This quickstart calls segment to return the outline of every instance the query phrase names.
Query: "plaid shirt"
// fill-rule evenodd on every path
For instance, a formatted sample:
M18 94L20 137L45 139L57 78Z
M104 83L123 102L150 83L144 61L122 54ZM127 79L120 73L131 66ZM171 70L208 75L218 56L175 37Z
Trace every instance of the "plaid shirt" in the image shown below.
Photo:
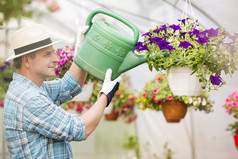
M73 158L71 147L69 143L71 141L80 141L84 139L85 135L85 126L83 120L75 114L68 113L60 107L58 105L70 99L81 92L81 87L68 71L63 78L50 81L44 82L40 88L28 79L16 73L13 74L13 80L9 86L9 88L5 98L4 117L4 126L8 149L10 153L11 158L18 159L18 158L31 159L59 159L69 159Z

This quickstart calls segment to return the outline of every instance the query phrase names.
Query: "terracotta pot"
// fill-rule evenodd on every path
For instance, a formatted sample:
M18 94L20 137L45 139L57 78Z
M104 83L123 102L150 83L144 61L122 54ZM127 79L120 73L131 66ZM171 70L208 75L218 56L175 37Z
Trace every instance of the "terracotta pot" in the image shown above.
M112 110L111 113L107 114L105 114L105 119L108 120L114 121L117 120L118 116L118 114L113 111L115 110Z
M187 110L187 107L185 103L178 100L168 100L164 103L162 103L162 111L164 115L167 122L180 122L180 119L184 118L186 114Z
M238 149L238 134L233 134L234 141L237 151Z

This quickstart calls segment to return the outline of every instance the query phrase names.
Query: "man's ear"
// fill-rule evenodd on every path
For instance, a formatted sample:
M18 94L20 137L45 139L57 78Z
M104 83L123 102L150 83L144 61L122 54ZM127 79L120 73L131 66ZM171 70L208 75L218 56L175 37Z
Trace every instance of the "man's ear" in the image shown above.
M25 55L23 55L22 58L22 63L23 67L27 68L28 70L30 67L30 60L29 56Z

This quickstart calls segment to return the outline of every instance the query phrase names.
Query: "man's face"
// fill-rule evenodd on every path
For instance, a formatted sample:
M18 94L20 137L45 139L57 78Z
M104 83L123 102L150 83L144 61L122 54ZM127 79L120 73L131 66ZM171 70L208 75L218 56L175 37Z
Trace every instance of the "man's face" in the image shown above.
M52 46L51 46L44 48L37 51L36 50L35 58L33 59L31 59L31 65L30 63L31 72L35 74L41 78L46 78L51 77L55 75L55 70L58 60L54 52L54 50Z

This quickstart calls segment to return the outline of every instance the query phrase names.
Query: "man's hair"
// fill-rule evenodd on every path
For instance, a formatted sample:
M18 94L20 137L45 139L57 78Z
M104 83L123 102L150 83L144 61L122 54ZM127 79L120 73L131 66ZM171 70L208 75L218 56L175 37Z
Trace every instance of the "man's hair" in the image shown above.
M21 69L22 60L22 56L19 57L14 59L13 58L14 66L16 69ZM32 52L32 53L25 54L28 56L32 59L34 59L36 54L36 52Z

